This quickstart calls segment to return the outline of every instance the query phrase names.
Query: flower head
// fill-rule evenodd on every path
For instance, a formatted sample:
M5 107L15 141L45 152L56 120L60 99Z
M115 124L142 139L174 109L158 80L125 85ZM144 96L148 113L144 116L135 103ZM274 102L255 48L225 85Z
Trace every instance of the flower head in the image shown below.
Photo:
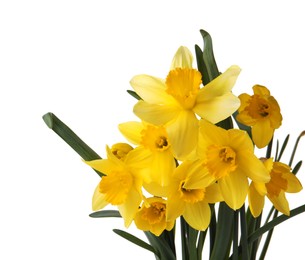
M118 150L107 147L107 159L101 159L85 162L91 167L105 174L97 186L92 199L92 206L93 210L98 210L103 208L110 203L111 204L117 206L121 215L125 221L125 225L129 226L135 215L142 200L142 192L141 190L143 181L145 181L147 177L143 173L141 168L143 162L145 163L146 158L139 153L134 149L127 153L126 157L117 156L118 152L113 152ZM123 145L124 149L127 147ZM122 148L122 145L118 146Z
M167 211L167 220L172 221L182 215L189 225L198 230L205 230L208 226L210 222L210 218L211 214L210 210L209 203L215 203L221 201L222 197L214 178L203 165L201 160L197 160L193 162L187 160L178 166L175 171L171 182L168 188Z
M169 181L174 170L176 165L175 160L172 153L171 145L168 139L168 135L165 127L161 126L156 126L146 123L142 122L127 122L119 125L119 129L124 136L130 141L138 146L136 151L147 155L147 164L142 166L147 170L147 172L150 176L151 182L154 182L150 185L147 183L145 187L150 190L152 186L158 185L162 187L166 187L169 183ZM152 193L156 196L163 196L165 195L156 193Z
M265 147L270 141L274 133L274 130L280 127L282 120L282 116L280 112L280 108L277 102L274 97L270 95L270 91L266 87L258 85L253 86L254 95L251 96L245 93L240 95L239 98L241 102L241 106L238 110L237 120L247 126L252 126L252 134L253 140L257 147L260 148Z
M234 210L239 209L245 201L248 190L248 178L265 183L269 181L270 177L267 170L262 163L254 154L254 149L251 140L246 132L236 129L225 130L210 123L205 120L201 121L198 149L198 156L205 161L205 165L209 172L217 180L225 202Z
M273 162L272 158L263 161L266 168L270 171L270 175L271 179L268 183L260 183L252 182L250 186L248 200L249 198L249 206L252 214L255 218L260 215L264 206L264 198L266 194L268 198L273 204L276 209L284 214L289 216L290 214L289 204L286 198L285 193L294 193L298 192L302 189L302 185L296 176L291 172L291 168L287 165L283 163L279 162ZM261 192L266 188L266 193Z
M137 93L142 99L134 107L134 113L144 121L148 122L155 125L165 125L167 129L169 140L172 146L173 152L175 157L181 160L186 159L196 146L198 135L198 117L204 118L214 123L221 121L232 114L240 105L239 99L232 94L231 90L234 85L240 70L238 66L233 66L218 77L205 86L201 88L201 75L199 71L192 68L192 55L186 47L180 47L173 58L171 69L165 80L147 75L139 75L134 77L131 81L131 85Z
M169 231L174 227L175 221L166 221L166 200L158 197L152 197L150 198L144 199L144 202L141 207L138 211L135 217L134 221L137 227L138 228L144 231L149 231L158 236L165 230Z

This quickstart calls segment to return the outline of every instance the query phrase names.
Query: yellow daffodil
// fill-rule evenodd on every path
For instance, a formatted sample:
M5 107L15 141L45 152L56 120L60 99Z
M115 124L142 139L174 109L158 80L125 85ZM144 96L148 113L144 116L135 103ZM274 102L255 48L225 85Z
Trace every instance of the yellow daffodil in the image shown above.
M94 193L92 201L92 207L95 211L103 208L110 203L111 204L117 206L121 215L124 219L126 228L130 225L138 209L142 200L142 184L145 180L145 176L141 169L147 158L135 149L130 150L123 158L121 155L128 150L128 145L119 144L111 149L107 146L107 159L101 159L85 162L94 169L99 171L105 174L97 186ZM121 150L125 151L121 152Z
M218 182L223 197L228 206L235 210L240 208L245 201L249 187L248 178L256 181L265 183L269 181L270 177L268 172L261 161L254 155L254 148L251 140L246 132L236 129L225 130L210 123L205 120L201 120L198 150L198 156L205 161L205 166Z
M245 93L240 95L239 98L241 102L240 108L238 110L237 120L243 124L252 127L252 137L255 144L258 148L263 148L269 143L273 136L274 130L280 127L282 120L282 116L280 112L280 108L277 102L274 97L270 95L270 91L266 87L258 85L254 85L253 88L254 95L251 96Z
M196 161L186 161L179 165L176 169L168 189L167 210L167 221L173 221L178 217L182 215L186 222L195 229L200 230L204 230L209 226L211 214L210 210L209 203L215 203L223 200L217 183L215 183L215 179L202 164L202 161L198 160Z
M176 166L175 160L172 153L171 147L166 130L163 126L155 126L150 124L138 122L127 122L119 125L119 129L124 136L131 142L138 145L137 149L139 153L147 154L148 159L145 167L150 175L151 181L153 182L150 186L154 185L159 185L162 187L166 187L168 184L171 176ZM165 196L154 191L153 195L158 196ZM147 183L145 187L149 189Z
M270 172L271 180L267 183L260 183L252 182L250 186L248 198L249 200L249 205L251 212L254 217L258 217L261 213L264 206L264 200L265 196L261 193L262 187L266 189L268 198L273 204L276 209L284 214L289 216L290 214L289 204L286 198L285 193L296 193L302 190L302 186L300 182L296 176L291 172L291 168L287 165L283 163L279 162L273 162L272 158L264 160L264 165Z
M144 202L141 207L138 211L134 219L134 221L138 229L145 231L151 231L154 235L158 236L165 230L169 231L174 227L175 221L166 221L166 200L158 197L152 197L144 200Z
M140 75L133 77L130 83L133 88L142 99L134 107L134 113L144 121L148 122L155 125L166 125L169 139L174 153L174 156L180 160L185 160L196 146L198 137L198 116L206 119L213 123L216 123L226 118L239 108L240 103L239 99L232 94L231 91L240 72L239 66L232 66L218 77L205 86L201 88L201 73L192 67L192 53L185 47L180 47L176 53L173 59L170 71L165 80L151 76L145 75Z

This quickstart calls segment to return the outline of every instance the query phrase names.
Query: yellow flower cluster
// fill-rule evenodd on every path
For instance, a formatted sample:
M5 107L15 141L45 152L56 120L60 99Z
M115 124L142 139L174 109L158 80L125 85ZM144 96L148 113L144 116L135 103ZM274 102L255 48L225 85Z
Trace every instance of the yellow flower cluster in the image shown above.
M85 162L90 166L104 174L93 195L93 210L99 210L110 204L117 206L127 228L134 221L139 229L151 232L158 236L165 230L171 230L177 218L182 216L190 226L198 230L204 230L209 226L211 213L209 204L223 201L234 210L240 209L248 197L251 213L256 217L260 214L264 205L264 197L267 196L277 209L289 216L289 207L284 192L299 192L302 186L289 167L283 163L275 162L271 159L261 160L254 155L254 144L259 148L265 147L271 140L274 132L281 124L282 119L279 106L266 87L257 85L253 87L254 95L243 94L238 97L234 96L231 91L240 72L239 66L231 66L226 71L203 87L201 80L201 73L192 67L193 56L186 47L180 47L174 57L167 77L163 79L146 75L138 75L132 78L130 84L141 99L134 105L134 113L140 118L139 122L127 122L119 125L119 130L134 147L128 144L119 143L107 149L107 158ZM238 110L236 119L241 123L252 128L252 140L245 131L237 129L226 130L215 125L217 123L229 117Z

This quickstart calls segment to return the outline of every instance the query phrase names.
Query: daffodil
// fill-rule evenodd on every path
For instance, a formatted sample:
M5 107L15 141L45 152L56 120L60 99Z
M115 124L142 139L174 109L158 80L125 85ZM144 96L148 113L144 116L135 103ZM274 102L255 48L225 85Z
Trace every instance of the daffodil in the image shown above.
M223 200L218 186L215 182L215 179L203 165L201 160L197 160L195 161L185 161L176 168L170 184L168 188L167 209L167 220L172 221L181 215L185 219L187 223L195 229L200 230L204 230L209 226L211 214L210 210L209 203L215 203Z
M134 221L138 229L145 231L151 231L154 235L158 236L165 230L171 231L174 226L175 221L166 221L166 200L158 197L151 197L143 200L144 202L141 207L138 211L134 219Z
M275 98L270 95L270 91L265 87L260 85L254 85L253 88L254 95L251 96L245 93L240 95L239 98L241 102L240 108L238 110L238 114L236 119L243 124L252 127L252 137L255 144L258 148L263 148L269 143L273 136L275 130L281 126L282 116L280 112L280 108Z
M273 162L273 158L268 158L270 159L264 160L264 165L270 172L271 180L267 183L260 183L252 182L250 186L248 198L251 212L254 217L258 217L261 213L264 206L264 200L265 196L261 192L264 187L267 192L266 194L268 198L273 204L276 209L284 214L289 216L290 214L289 204L286 198L285 193L296 193L302 190L302 186L300 182L296 176L291 172L291 168L287 165L283 163L279 162Z
M124 136L131 142L138 145L137 150L139 152L147 155L148 159L147 164L144 168L148 169L148 174L150 174L151 180L152 183L145 186L147 189L156 191L154 187L157 185L161 186L160 189L167 186L169 182L171 176L176 166L175 160L173 156L171 147L165 127L161 126L156 126L142 122L127 122L119 125L119 129ZM164 196L163 194L158 192L154 192L153 195L158 196Z
M228 206L235 210L240 208L245 201L249 187L248 178L258 182L267 183L270 179L269 173L262 163L254 154L254 148L251 140L245 131L234 129L226 130L210 123L205 120L201 120L198 150L198 156L203 159L206 167L212 176L217 180L223 197Z
M101 178L101 179L94 192L92 200L92 207L94 211L104 208L106 205L111 204L117 206L121 215L124 219L126 228L130 225L142 201L142 185L143 181L148 181L146 176L143 172L141 168L145 163L146 157L135 149L130 150L125 157L118 156L121 152L118 153L117 148L122 148L126 151L127 146L121 144L111 150L107 145L107 159L99 159L91 161L86 161L86 163L94 169L99 171L106 175Z
M203 87L201 80L202 76L200 72L192 67L193 58L191 52L185 47L180 47L174 56L170 70L165 80L155 77L147 75L138 75L132 78L130 84L136 92L142 99L134 107L134 113L144 121L148 122L155 125L166 125L168 135L175 157L181 160L186 159L196 146L198 137L198 117L205 118L214 124L226 118L239 108L240 103L239 99L232 94L231 91L240 72L239 66L232 66L218 77Z

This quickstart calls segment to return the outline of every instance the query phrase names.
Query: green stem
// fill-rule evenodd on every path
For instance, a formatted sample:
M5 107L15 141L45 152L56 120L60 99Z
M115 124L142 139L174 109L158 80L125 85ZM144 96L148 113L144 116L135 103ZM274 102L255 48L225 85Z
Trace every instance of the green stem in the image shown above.
M240 214L241 232L241 240L242 256L242 260L249 260L249 252L247 240L248 235L247 224L246 216L245 211L245 206L244 204L240 210Z
M239 230L238 226L239 228L238 218L239 210L235 210L237 211L234 211L234 215L233 228L233 260L238 260L238 244Z

